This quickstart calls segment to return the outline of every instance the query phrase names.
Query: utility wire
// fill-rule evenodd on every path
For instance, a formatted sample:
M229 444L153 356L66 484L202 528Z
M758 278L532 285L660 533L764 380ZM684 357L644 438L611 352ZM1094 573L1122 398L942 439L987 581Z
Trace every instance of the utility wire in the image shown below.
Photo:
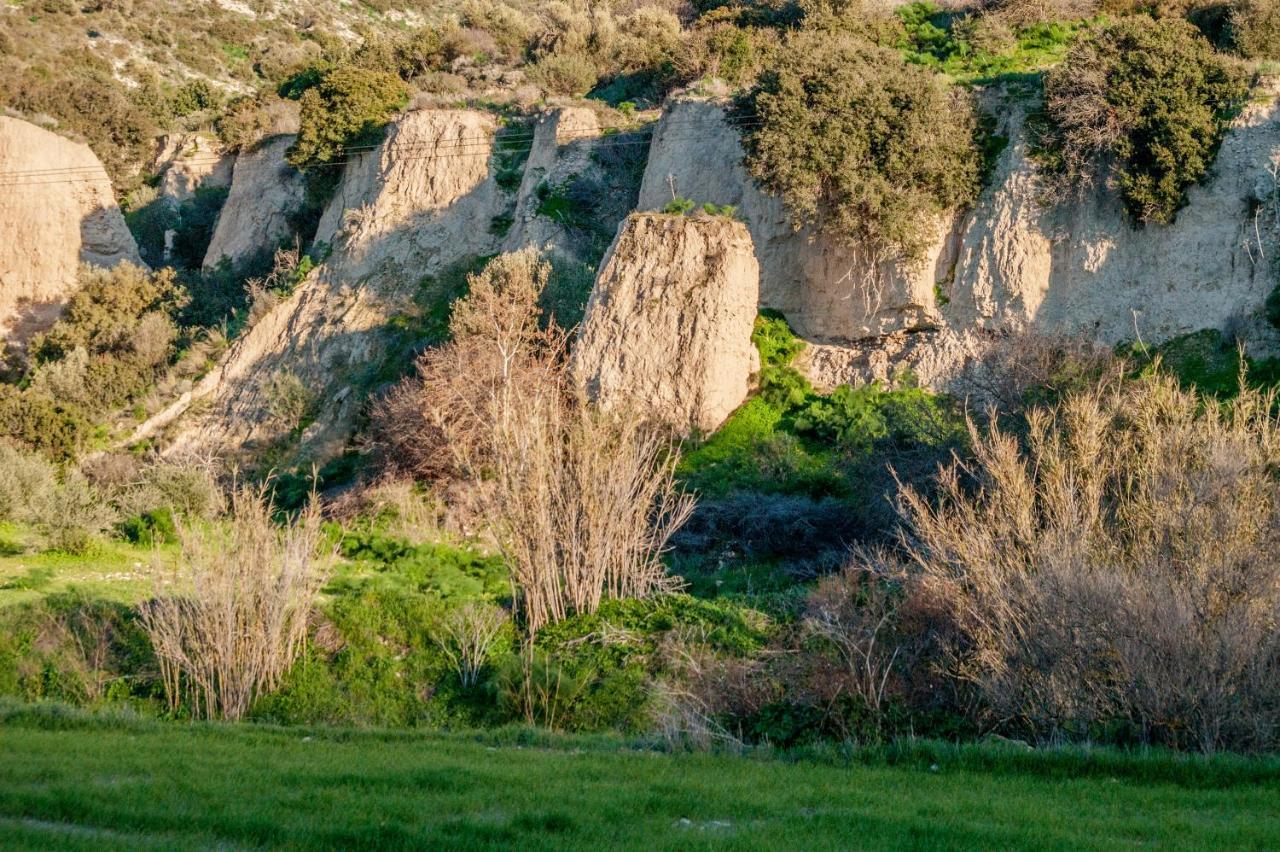
M531 150L534 133L521 134L460 136L441 142L419 142L402 145L392 144L387 150L394 153L397 161L427 161L472 155L476 153L526 153ZM108 177L99 173L100 166L84 166L53 169L13 170L0 172L0 187L37 186L65 183L85 183L109 181ZM652 127L603 136L597 132L580 132L557 136L557 146L584 139L597 139L595 147L630 147L650 144L653 134L674 125L703 123L699 121L666 120L658 129ZM341 149L340 158L322 163L314 164L308 168L343 166L358 161L363 154L377 150L384 145L368 145ZM223 160L221 155L175 161L188 165L214 164ZM759 119L736 124L739 128L759 126ZM512 141L530 143L526 145L510 146ZM703 136L699 134L691 137L673 137L683 140ZM418 155L412 152L425 150L431 153ZM643 139L625 138L642 135Z

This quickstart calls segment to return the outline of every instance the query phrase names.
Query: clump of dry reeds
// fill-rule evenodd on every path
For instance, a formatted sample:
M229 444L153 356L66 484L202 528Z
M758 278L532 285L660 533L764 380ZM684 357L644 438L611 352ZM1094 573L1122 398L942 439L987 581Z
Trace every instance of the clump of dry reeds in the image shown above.
M181 559L171 589L140 606L140 619L155 649L171 711L186 703L195 718L242 719L256 697L277 687L304 646L309 616L328 571L329 558L321 553L320 512L315 500L295 519L281 526L274 523L266 494L262 489L241 486L232 493L230 519L225 525L180 521Z
M463 477L476 483L481 512L509 566L525 628L532 634L543 625L575 613L592 612L605 597L640 597L672 585L659 558L671 534L687 519L693 500L674 486L675 447L662 432L626 412L601 413L575 389L566 369L567 335L553 325L540 326L538 300L551 266L532 249L498 257L469 281L469 295L454 306L450 342L422 356L418 378L395 391L380 414L382 435L397 435L395 447L411 443L412 468L418 475Z

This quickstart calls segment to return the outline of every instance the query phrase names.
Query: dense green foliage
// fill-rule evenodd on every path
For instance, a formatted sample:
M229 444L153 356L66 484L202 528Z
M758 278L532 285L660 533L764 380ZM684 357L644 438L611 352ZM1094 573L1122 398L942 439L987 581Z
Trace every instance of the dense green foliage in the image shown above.
M393 113L405 104L406 90L399 78L389 73L348 66L341 66L319 74L314 84L300 94L301 121L297 139L287 155L290 163L304 169L328 163L339 158L346 149L376 144Z
M975 200L980 186L979 124L970 95L948 85L923 68L906 63L896 51L870 43L852 32L814 27L793 32L744 104L741 121L749 171L765 188L784 197L798 224L810 225L880 257L918 257L933 236L932 217Z
M1013 81L1026 78L1061 61L1080 28L1074 21L1031 22L1011 29L1004 38L992 38L987 16L976 15L960 18L925 0L918 0L895 10L903 25L903 36L893 45L901 50L907 61L933 69L958 81L980 83Z
M1237 0L1231 7L1227 21L1227 34L1232 45L1242 56L1260 59L1280 59L1280 5L1273 0Z
M959 748L933 742L796 757L658 754L635 741L555 737L521 730L486 736L397 734L216 725L166 726L119 717L86 718L56 709L6 709L0 746L0 830L13 845L87 850L218 846L372 849L432 847L445 837L457 849L646 849L893 847L908 839L921 846L949 848L1179 846L1234 848L1272 848L1280 831L1272 804L1278 788L1274 760L1189 760L1178 756L1072 749L1036 753L997 743Z
M962 415L954 401L919 388L908 374L901 376L892 390L877 384L840 388L829 394L818 393L791 364L805 345L776 313L758 317L752 339L761 355L760 390L707 439L687 447L677 472L686 486L699 494L699 506L687 528L677 535L674 565L698 594L781 593L777 604L785 608L797 581L839 567L851 542L890 539L896 520L891 498L898 478L923 485L952 451L964 451L966 436Z
M761 355L760 393L740 409L711 438L687 453L680 467L687 483L699 492L721 496L738 489L823 496L867 496L861 493L861 478L870 474L862 465L882 465L897 452L921 448L944 453L961 442L964 430L961 418L949 400L920 388L906 375L892 391L877 384L839 387L830 395L819 394L790 364L804 346L779 316L766 314L757 319L753 339Z
M1184 201L1187 188L1202 179L1210 167L1231 116L1247 91L1241 72L1216 53L1211 45L1192 25L1179 19L1133 16L1087 32L1070 51L1065 61L1045 76L1045 143L1051 165L1069 187L1086 184L1105 168L1116 185L1132 217L1138 222L1169 224Z

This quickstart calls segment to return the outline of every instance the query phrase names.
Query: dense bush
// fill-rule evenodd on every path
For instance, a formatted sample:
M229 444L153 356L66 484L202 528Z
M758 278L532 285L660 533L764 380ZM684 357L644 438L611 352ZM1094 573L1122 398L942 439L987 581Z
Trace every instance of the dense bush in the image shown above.
M749 170L765 188L785 198L798 225L811 225L867 252L873 258L918 257L933 237L934 219L943 212L972 202L980 187L981 157L977 143L978 123L971 97L922 69L905 63L899 54L844 31L813 28L791 34L744 104L741 123Z
M1275 473L1277 442L1274 394L1245 389L1228 405L1211 405L1167 376L1150 375L1131 382L1114 374L1051 408L1031 409L1026 441L995 427L977 440L975 465L944 472L940 500L903 492L910 526L909 557L920 573L916 604L933 611L935 628L946 636L949 675L974 687L991 717L1039 738L1109 736L1204 750L1274 748L1278 734L1274 710L1280 700L1280 642L1274 626L1280 609L1280 566L1275 557L1280 530ZM965 483L968 473L976 474L978 490Z
M154 654L133 610L121 604L91 600L77 593L53 594L30 606L9 607L0 612L0 694L17 696L27 700L57 700L83 706L99 706L110 703L130 703L140 707L155 707L161 691Z
M1239 0L1232 5L1227 21L1227 31L1232 46L1242 55L1249 58L1280 59L1280 5L1273 0Z
M1044 142L1057 186L1076 190L1088 185L1102 172L1118 189L1132 217L1139 222L1170 223L1184 201L1187 188L1204 177L1216 153L1231 114L1247 91L1242 73L1226 60L1188 23L1179 19L1138 16L1123 19L1083 36L1071 50L1063 64L1047 73L1044 82L1046 127Z
M319 74L316 83L301 93L300 100L300 126L297 139L287 156L290 163L303 169L336 160L347 147L375 144L394 112L403 106L406 100L406 91L400 79L392 74L349 66L341 66Z

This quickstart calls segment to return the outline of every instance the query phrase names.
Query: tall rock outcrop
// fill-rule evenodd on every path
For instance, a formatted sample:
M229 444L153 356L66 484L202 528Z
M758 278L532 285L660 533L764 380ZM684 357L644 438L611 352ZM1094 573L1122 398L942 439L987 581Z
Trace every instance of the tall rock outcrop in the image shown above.
M994 179L964 223L947 320L954 328L1006 329L1017 326L1082 335L1109 344L1139 336L1151 343L1207 327L1237 326L1259 310L1275 281L1271 261L1276 245L1274 206L1280 162L1280 112L1273 83L1263 99L1254 99L1234 121L1204 182L1189 189L1186 203L1171 225L1133 226L1115 194L1104 189L1046 208L1039 203L1020 110L1008 111L1006 135L1013 140L999 160Z
M421 279L462 260L496 251L496 239L487 226L506 204L491 175L491 139L496 126L489 114L468 110L424 110L405 114L394 123L383 145L346 166L341 183L323 217L318 237L331 246L331 255L233 345L218 367L179 401L144 424L134 436L138 439L169 430L172 447L229 450L263 446L300 431L301 442L318 458L331 453L344 442L364 396L390 351L392 322L417 310L413 300ZM202 403L178 423L198 399Z
M235 159L228 196L219 215L212 238L202 263L205 268L214 267L225 259L234 265L274 249L293 234L292 220L305 203L305 185L302 175L285 161L285 153L295 139L294 135L281 135L263 141L252 150L241 152Z
M759 302L759 268L746 225L725 217L671 215L646 213L633 215L621 226L596 282L574 352L573 372L588 394L605 408L625 404L686 434L694 430L709 432L718 427L747 396L749 379L759 360L750 338Z
M584 107L562 107L544 113L535 122L522 180L518 190L512 225L503 242L504 251L513 251L526 246L564 250L571 241L563 223L552 217L540 214L539 186L555 187L563 185L586 173L598 170L592 162L592 151L601 134L601 128L595 111Z
M109 178L92 149L18 119L0 116L0 338L20 343L54 322L77 283L78 267L82 262L107 268L126 261L142 265L138 250L114 198Z
M793 231L781 200L764 195L744 171L738 133L727 122L724 102L701 99L674 100L654 135L639 205L650 210L664 205L674 192L700 203L734 204L750 227L761 269L761 306L780 310L811 345L799 363L819 386L886 378L906 366L929 384L944 388L995 339L1012 332L1071 334L1109 345L1137 337L1152 343L1211 326L1271 339L1258 315L1275 282L1271 260L1280 248L1280 87L1272 80L1233 122L1208 177L1191 190L1173 225L1134 227L1114 192L1102 185L1080 198L1045 204L1023 121L1029 105L1010 96L997 105L1001 135L1010 139L975 207L938 224L938 238L924 264L909 269L887 264L872 272L851 251L818 235Z
M673 193L700 204L733 205L750 230L761 271L761 306L781 311L799 334L811 340L844 343L898 332L934 328L939 320L934 285L949 272L954 253L948 223L938 222L938 237L921 262L908 266L891 262L873 263L862 253L809 230L796 230L782 200L764 194L742 166L743 151L737 131L726 121L726 102L690 98L673 100L655 129L639 199L640 210L658 210L672 200Z

